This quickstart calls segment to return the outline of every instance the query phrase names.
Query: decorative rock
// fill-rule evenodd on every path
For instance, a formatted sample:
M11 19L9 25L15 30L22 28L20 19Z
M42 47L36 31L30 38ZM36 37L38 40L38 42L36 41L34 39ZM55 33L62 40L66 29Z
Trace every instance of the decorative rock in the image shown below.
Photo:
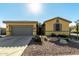
M66 44L69 43L65 40L61 39L59 42L62 44Z

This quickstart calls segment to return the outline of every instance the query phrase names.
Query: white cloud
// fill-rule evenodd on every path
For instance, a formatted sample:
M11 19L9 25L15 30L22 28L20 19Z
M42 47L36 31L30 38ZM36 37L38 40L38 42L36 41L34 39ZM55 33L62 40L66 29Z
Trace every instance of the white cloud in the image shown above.
M70 23L69 26L69 27L73 27L76 26L76 23L72 22L74 23Z
M5 28L6 28L6 24L5 24L1 22L0 23L0 27Z

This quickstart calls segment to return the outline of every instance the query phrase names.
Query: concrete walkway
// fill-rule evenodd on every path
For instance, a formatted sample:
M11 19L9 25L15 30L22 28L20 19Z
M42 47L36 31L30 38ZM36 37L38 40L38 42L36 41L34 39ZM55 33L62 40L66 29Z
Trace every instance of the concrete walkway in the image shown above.
M71 35L76 36L77 36L77 34L75 33L71 33ZM79 36L79 33L78 35Z
M31 40L32 36L12 36L10 37L0 38L0 56L21 56L21 54L22 54L24 50L27 46Z

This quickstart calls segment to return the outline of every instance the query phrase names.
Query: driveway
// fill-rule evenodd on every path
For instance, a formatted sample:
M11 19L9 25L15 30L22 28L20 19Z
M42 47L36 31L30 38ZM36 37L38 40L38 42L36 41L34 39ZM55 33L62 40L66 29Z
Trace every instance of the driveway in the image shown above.
M23 52L24 50L27 46L28 45L32 38L32 36L9 36L11 37L0 38L0 56L20 56Z

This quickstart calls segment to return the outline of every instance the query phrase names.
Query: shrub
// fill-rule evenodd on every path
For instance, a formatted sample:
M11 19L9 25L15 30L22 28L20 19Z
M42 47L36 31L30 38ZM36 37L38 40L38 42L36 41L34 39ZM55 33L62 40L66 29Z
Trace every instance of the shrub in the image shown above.
M64 40L67 40L65 41L69 42L69 38L64 38Z
M40 37L37 35L32 38L35 42L42 42Z
M59 41L61 45L62 44L67 44L68 43L67 40L63 40L63 39Z
M48 41L47 38L44 38L44 41Z
M70 38L76 40L77 40L77 36L73 35L71 35ZM79 36L78 37L79 39Z
M69 42L65 39L62 38L60 39L56 42L56 44L61 45L67 45L68 43Z
M68 36L64 34L61 34L57 35L57 37L67 38Z
M53 33L49 36L54 37L56 37L56 35L57 34Z

